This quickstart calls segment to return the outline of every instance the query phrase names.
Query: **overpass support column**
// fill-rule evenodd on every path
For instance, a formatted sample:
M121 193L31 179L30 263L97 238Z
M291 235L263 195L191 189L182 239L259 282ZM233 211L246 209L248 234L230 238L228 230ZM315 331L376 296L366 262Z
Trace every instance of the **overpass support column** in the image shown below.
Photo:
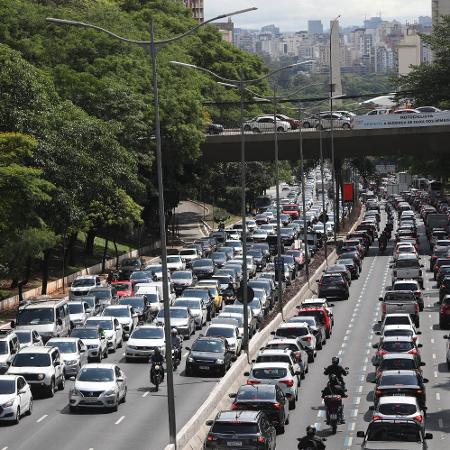
M342 179L343 181L342 172L342 160L338 159L335 159L334 162L335 186L334 199L333 199L335 214L334 212L336 230L339 231L340 229L340 210L341 206L339 200L342 190Z

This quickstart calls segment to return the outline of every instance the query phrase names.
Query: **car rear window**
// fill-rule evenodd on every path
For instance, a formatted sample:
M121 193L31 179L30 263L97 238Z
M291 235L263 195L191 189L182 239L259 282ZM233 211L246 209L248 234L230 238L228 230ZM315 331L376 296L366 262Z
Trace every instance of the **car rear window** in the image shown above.
M238 393L236 397L236 401L249 400L265 400L274 401L275 397L275 391L272 385L267 386L267 388L261 386L263 385L255 386L251 385L248 387L246 387L240 391Z
M385 294L385 301L415 301L416 299L414 295L410 292L389 292ZM401 288L403 289L401 290L407 290L405 289Z
M384 332L384 336L386 337L393 336L404 336L411 337L413 336L413 332L410 330L387 330Z
M274 362L281 362L290 363L290 359L288 355L261 355L257 357L256 361L257 363Z
M287 373L287 369L285 368L255 368L252 372L253 377L259 379L278 379L286 377Z
M414 347L413 343L404 341L396 341L394 342L385 342L383 343L381 348L386 351L391 352L405 352L413 349Z
M388 404L383 404L379 406L379 412L384 415L409 415L414 414L417 410L416 405L412 404L398 403L390 403Z
M381 362L380 366L380 370L414 370L416 367L413 359L404 359L398 358L400 359L385 359Z
M410 325L411 323L409 317L403 316L397 317L399 316L395 317L386 317L384 325Z
M398 268L416 268L420 267L419 262L418 260L414 259L405 259L403 260L397 260L395 267Z
M259 432L257 423L253 423L239 422L239 420L231 422L215 422L212 427L211 432L221 434L229 434L233 435L246 434L256 434Z
M304 327L294 327L290 328L281 328L276 331L276 335L278 336L285 337L294 337L305 336L309 334L309 332L308 328Z
M406 385L417 385L418 381L416 376L407 374L403 375L396 374L394 375L387 375L381 376L379 383L380 386L389 386L393 385L397 386Z

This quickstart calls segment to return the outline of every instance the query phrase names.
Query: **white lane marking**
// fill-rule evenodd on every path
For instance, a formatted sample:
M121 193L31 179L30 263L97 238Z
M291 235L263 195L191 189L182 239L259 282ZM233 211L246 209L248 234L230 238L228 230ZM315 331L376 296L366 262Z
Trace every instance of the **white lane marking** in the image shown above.
M363 386L359 386L358 389L358 393L362 393L363 390Z
M368 363L368 359L367 356L364 360L364 363L367 364Z
M347 335L345 336L344 337L344 341L347 341L349 338L349 336Z
M46 414L44 414L44 415L40 417L40 418L36 420L36 423L40 423L42 421L47 417L49 416Z
M125 416L121 416L115 423L115 425L118 425L119 424L124 420Z
M436 359L436 354L433 353L432 356L433 359Z
M369 355L371 351L370 349L367 349L366 354Z
M144 398L149 395L149 391L147 391L141 396Z
M357 397L355 398L353 403L356 405L359 405L361 400L361 397Z
M346 335L350 334L351 330L349 329L346 330Z
M188 352L184 353L182 356L183 358L188 357L186 356L190 353Z
M325 416L326 412L325 410L319 410L318 415L317 413L317 417L321 418Z
M430 314L428 314L428 317L431 318L433 316Z
M347 345L346 341L345 343L344 341L341 346L343 348L345 348Z
M430 330L433 330L433 326L431 324L429 327Z
M353 411L352 409L352 412L351 416L353 417L357 417L358 413L358 409L354 409Z
M430 340L433 345L435 342L434 338L430 338L432 339Z
M434 377L437 378L438 378L438 374L437 371L434 371Z
M354 431L356 426L356 423L354 422L350 423L349 423L348 427L348 431Z
M439 428L443 428L443 421L441 417L438 421L438 424Z
M318 422L317 421L314 425L314 427L315 427L317 431L320 431L322 427L322 423Z
M436 393L436 400L440 401L440 393Z
M344 353L343 350L341 350L338 352L338 356L340 356Z
M362 369L363 372L366 372L367 371L367 367L365 364Z
M2 450L6 450L9 448L6 446L1 449Z
M365 375L363 375L365 374L361 375L360 379L362 383L364 380L365 382Z

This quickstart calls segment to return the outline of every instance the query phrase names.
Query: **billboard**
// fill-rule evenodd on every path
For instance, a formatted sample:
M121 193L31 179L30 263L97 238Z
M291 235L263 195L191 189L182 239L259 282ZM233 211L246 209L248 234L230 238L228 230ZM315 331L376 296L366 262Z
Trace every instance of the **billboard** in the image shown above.
M345 202L353 202L353 199L354 187L353 183L343 183L343 198Z
M444 112L430 113L425 113L417 114L413 113L401 114L389 114L373 116L365 115L357 116L352 119L352 124L354 129L365 129L388 128L421 127L444 125L450 125L450 111L442 111Z

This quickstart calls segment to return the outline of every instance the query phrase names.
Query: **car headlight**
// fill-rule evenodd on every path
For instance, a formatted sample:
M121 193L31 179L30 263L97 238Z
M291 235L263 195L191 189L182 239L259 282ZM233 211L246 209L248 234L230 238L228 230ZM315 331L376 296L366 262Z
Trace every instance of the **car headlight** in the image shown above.
M111 389L111 390L106 391L101 395L107 397L111 396L116 395L117 391L115 389Z
M78 364L78 360L68 360L63 362L67 365L74 365Z
M2 408L7 408L13 406L15 399L12 399L10 400L0 406L4 407Z
M37 378L39 379L37 380L43 380L45 378L45 374L38 374Z
M187 358L187 362L191 362L190 363L194 362L194 358L190 356Z
M71 396L75 396L80 397L81 395L79 391L75 388L73 388L72 390L71 388L70 394Z
M217 359L216 362L216 364L224 364L224 360L222 359Z
M137 349L137 347L132 345L131 345L126 346L130 349Z
M161 352L165 352L165 345L161 345L163 346L159 346L160 353Z
M113 340L114 337L115 336L111 335L107 337L107 340L111 340L109 341Z
M232 343L228 345L230 346L229 347L232 349L236 348L236 343Z

